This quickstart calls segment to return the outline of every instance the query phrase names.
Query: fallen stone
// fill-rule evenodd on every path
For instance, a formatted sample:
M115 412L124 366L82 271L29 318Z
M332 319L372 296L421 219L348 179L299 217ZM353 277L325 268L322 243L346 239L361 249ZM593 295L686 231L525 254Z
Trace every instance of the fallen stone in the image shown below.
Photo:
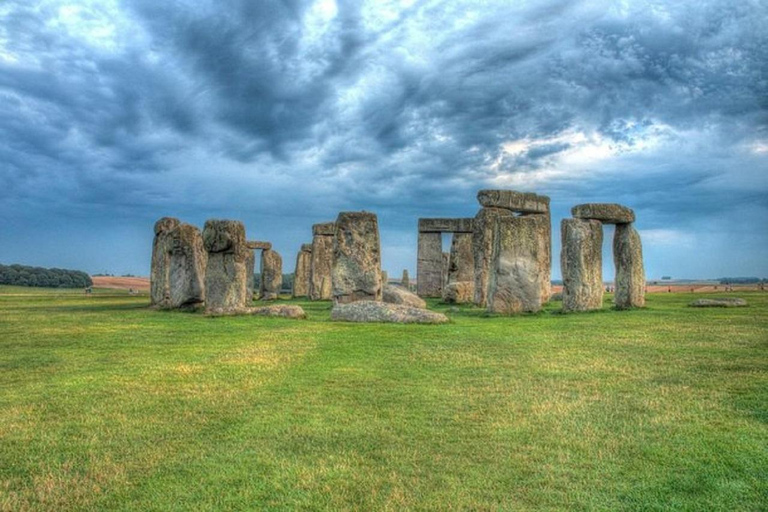
M278 298L282 285L282 259L279 253L273 250L263 250L261 256L260 300L274 300Z
M703 299L698 299L690 303L690 307L744 307L749 305L744 299L738 298L721 298L707 299L701 298Z
M424 309L395 304L390 304L382 302L365 300L346 304L335 304L331 312L331 319L335 321L362 322L401 323L440 324L450 321L445 315Z
M639 233L631 224L618 224L615 229L613 244L613 253L616 271L615 278L615 292L614 301L616 309L626 309L645 306L645 289L646 283L644 271L642 245Z
M588 203L575 206L571 209L572 216L575 218L597 220L607 224L618 224L631 223L635 221L635 215L632 209L626 207L618 204L610 203Z
M163 217L156 222L154 226L154 234L150 278L150 298L152 306L161 307L169 307L170 303L170 256L172 245L172 241L171 232L180 225L179 219L168 217Z
M248 314L262 316L287 318L296 319L304 319L307 317L305 311L300 306L294 305L272 305L263 307L249 308Z
M208 262L205 275L206 310L225 312L242 310L248 302L247 297L247 275L246 262L249 250L246 244L245 229L241 222L232 220L214 220L206 221L202 236L204 246L208 254Z
M404 305L412 307L424 309L427 307L425 301L417 295L400 286L395 285L385 284L383 288L383 302L387 303Z
M550 198L546 196L540 195L533 193L524 193L511 190L480 190L477 195L478 202L485 208L500 208L519 213L545 213L549 212Z
M602 279L602 245L603 237L602 224L596 220L572 219L563 219L561 225L561 269L563 280L563 311L568 312L601 309L604 289Z
M343 304L363 300L371 300L380 301L382 297L381 266L381 251L377 215L367 212L341 212L336 221L336 233L334 241L334 252L331 276L334 302Z
M205 301L205 275L208 257L204 247L200 230L194 226L182 223L170 232L171 241L170 260L170 286L169 307L177 309L185 309L202 307Z
M424 232L441 233L445 232L454 233L473 233L473 218L422 218L418 220L418 228L419 232Z
M461 282L453 282L448 284L443 292L443 302L457 304L472 303L474 298L474 281L467 281Z

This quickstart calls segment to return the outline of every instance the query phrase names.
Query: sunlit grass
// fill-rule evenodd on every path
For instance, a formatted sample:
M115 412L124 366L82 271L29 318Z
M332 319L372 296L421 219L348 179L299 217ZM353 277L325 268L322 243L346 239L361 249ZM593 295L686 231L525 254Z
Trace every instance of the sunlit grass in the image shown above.
M760 510L768 506L768 294L742 293L750 308L688 309L688 294L651 295L644 310L617 312L609 308L590 314L560 315L555 302L543 313L515 318L486 318L482 310L431 303L431 308L449 313L452 323L438 326L330 323L330 304L296 301L309 313L306 321L253 317L207 318L199 314L148 310L147 298L107 292L86 296L80 291L41 290L0 287L0 510L107 510L337 509Z

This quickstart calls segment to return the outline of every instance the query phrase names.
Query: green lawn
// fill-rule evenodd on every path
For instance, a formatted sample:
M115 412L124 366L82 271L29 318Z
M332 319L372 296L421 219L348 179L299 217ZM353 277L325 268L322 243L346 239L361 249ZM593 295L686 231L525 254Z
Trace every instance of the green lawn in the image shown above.
M690 294L649 295L647 309L623 312L606 309L597 313L561 315L555 302L544 313L516 318L486 318L481 310L465 307L451 313L451 324L435 326L330 323L330 304L299 301L310 317L305 321L249 317L206 318L199 314L148 310L147 297L101 292L89 297L77 292L0 287L0 510L236 510L251 509L612 510L768 510L768 294L738 293L751 303L747 309L692 309ZM447 306L431 302L432 309L447 310Z

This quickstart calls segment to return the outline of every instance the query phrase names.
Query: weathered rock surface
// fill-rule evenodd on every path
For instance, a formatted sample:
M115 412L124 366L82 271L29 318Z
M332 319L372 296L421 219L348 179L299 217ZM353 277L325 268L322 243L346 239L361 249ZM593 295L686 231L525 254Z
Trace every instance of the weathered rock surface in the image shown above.
M561 252L561 270L564 284L562 296L563 306L563 311L584 311L602 308L603 293L602 270L602 250L603 234L601 222L596 220L572 219L563 219L561 226L562 247Z
M488 312L502 314L514 314L539 311L543 303L542 291L543 287L541 282L547 275L541 263L545 256L541 240L546 234L543 222L536 216L507 217L498 219L488 291Z
M474 296L474 281L467 281L463 282L459 281L460 282L453 282L448 284L443 292L443 301L447 303L461 304L473 302Z
M633 210L622 205L611 203L588 203L579 205L573 207L571 211L573 218L597 220L607 224L618 224L631 223L635 221L635 215Z
M452 239L447 272L447 282L443 288L442 297L444 302L461 303L472 302L474 298L474 260L472 240L472 235L468 233L454 233ZM455 283L463 283L459 286L451 286Z
M292 294L293 298L302 297L308 297L309 291L311 270L312 244L303 244L297 255Z
M388 275L389 274L385 271L382 271L381 273L381 277L382 285L383 285L387 284L389 280Z
M271 242L263 241L247 241L247 248L254 250L271 250L272 246Z
M263 250L261 258L260 300L274 300L278 298L282 285L282 259L279 253L273 250Z
M482 208L476 215L474 223L474 229L472 241L473 247L474 273L475 288L474 293L474 304L481 307L487 306L487 295L497 222L501 218L514 216L513 212L507 209L497 208Z
M393 304L399 304L417 308L425 309L427 307L425 301L417 295L400 286L385 284L383 288L383 302Z
M241 222L232 220L207 220L203 232L203 243L208 255L208 262L205 275L206 310L210 312L217 311L221 313L234 312L243 309L247 303L247 275L246 262L249 250L246 244L245 229Z
M334 241L334 254L331 274L334 302L343 304L364 300L380 301L382 297L381 266L381 251L377 215L367 212L341 212L336 221L336 233Z
M331 319L337 321L360 322L407 323L436 324L445 323L449 321L445 315L424 309L410 307L402 305L367 300L346 304L335 304L331 312Z
M449 274L450 252L442 252L442 259L441 282L441 297L442 295L442 290L446 287L448 283Z
M410 290L410 283L409 274L407 269L404 269L402 274L401 281L401 285L406 289Z
M440 297L442 288L442 236L440 232L430 233L426 233L420 232L418 236L417 269L417 292L420 297Z
M170 303L170 254L172 246L171 232L180 225L179 219L168 217L163 217L156 222L154 226L154 235L150 279L150 298L152 306L163 307L169 307Z
M307 317L305 311L300 306L294 305L272 305L261 307L249 308L248 314L260 316L277 317L297 319L304 319Z
M250 303L253 299L255 290L255 263L256 257L255 250L251 248L250 243L246 244L248 248L245 265L246 265L246 286L247 292L246 303Z
M485 208L500 208L519 213L545 213L549 212L550 197L539 195L532 193L524 193L511 190L480 190L477 195L478 202Z
M613 244L613 253L616 271L614 304L617 309L626 309L645 306L645 289L646 283L644 270L642 246L640 236L636 229L630 224L618 224L615 229Z
M205 275L207 263L207 254L203 246L202 236L200 230L194 226L182 223L170 232L171 241L170 262L170 293L168 306L172 308L194 308L201 307L205 301Z
M309 295L310 300L330 300L332 297L331 274L333 259L333 250L335 227L335 223L314 224L313 228L313 237L310 276ZM330 231L331 235L326 234Z
M743 307L748 306L748 302L740 298L722 297L724 298L703 299L698 299L690 303L690 307Z
M419 232L424 232L441 233L445 232L456 233L473 233L473 218L420 218L418 221L418 228Z

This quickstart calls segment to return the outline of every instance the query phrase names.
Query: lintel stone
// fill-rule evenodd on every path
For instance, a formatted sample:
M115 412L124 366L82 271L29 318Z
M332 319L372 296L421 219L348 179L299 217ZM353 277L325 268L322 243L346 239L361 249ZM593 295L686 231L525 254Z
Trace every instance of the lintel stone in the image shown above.
M329 222L325 223L314 224L312 227L313 232L313 236L334 236L336 231L336 227L335 222Z
M444 232L459 233L473 233L474 218L421 218L418 222L418 230L422 233L440 233Z
M247 241L246 244L248 249L255 250L271 250L272 246L271 242L263 241Z
M477 195L478 202L484 207L491 207L507 209L519 213L549 213L550 197L541 195L533 193L526 193L510 190L480 190Z
M572 216L576 218L596 220L600 221L605 224L627 224L635 222L635 215L633 210L627 207L613 203L587 203L574 206L571 210Z

